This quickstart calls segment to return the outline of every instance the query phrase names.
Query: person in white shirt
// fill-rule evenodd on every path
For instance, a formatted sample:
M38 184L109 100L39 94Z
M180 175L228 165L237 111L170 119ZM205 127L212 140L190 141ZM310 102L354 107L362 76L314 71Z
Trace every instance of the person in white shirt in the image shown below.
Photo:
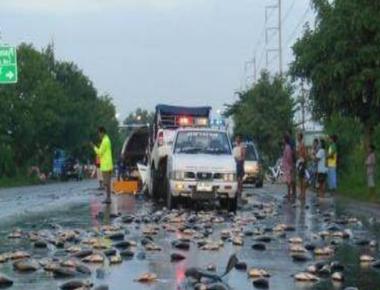
M326 144L325 140L321 139L320 142L320 147L316 154L317 168L317 172L319 187L319 197L323 198L325 194L325 186L327 173L328 169L326 165L326 152L325 147L326 149Z
M233 150L233 155L235 159L236 165L236 169L238 185L238 193L241 194L242 190L243 178L245 174L244 170L245 152L245 148L241 141L241 137L237 135L236 140L236 145Z

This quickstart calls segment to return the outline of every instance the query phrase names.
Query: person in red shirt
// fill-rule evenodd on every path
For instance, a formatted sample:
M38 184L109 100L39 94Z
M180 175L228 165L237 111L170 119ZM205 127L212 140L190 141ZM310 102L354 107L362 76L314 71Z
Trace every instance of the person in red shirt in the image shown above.
M297 146L297 158L298 156L297 163L297 169L299 181L300 189L300 194L299 198L302 202L303 201L305 200L306 192L306 173L307 163L306 165L307 159L307 151L304 142L303 132L299 132L297 138L298 143Z

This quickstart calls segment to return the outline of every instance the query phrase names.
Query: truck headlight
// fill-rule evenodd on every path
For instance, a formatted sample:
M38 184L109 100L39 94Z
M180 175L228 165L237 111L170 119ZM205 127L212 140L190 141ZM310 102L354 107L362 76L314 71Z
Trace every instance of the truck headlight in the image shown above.
M227 173L223 174L223 180L226 182L232 182L236 180L236 175L233 173Z
M185 176L185 172L183 171L182 171L176 170L178 171L173 171L171 174L171 179L176 180L184 180Z

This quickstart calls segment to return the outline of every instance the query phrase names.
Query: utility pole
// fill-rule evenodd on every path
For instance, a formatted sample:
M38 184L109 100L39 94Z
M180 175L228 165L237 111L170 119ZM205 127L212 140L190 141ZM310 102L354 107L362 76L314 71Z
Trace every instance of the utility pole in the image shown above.
M278 3L275 5L269 5L265 7L265 37L267 49L266 50L266 66L268 69L269 63L269 54L276 53L278 54L278 60L279 58L278 67L278 72L279 72L281 76L283 72L282 55L282 0L278 0ZM275 34L277 31L278 39L278 43L275 48L269 48L270 40L268 34L269 32L273 32L274 30ZM274 25L269 25L269 21L270 19L268 11L269 12L273 10L277 10L278 12L278 19L276 24Z
M253 61L253 80L255 84L257 80L257 69L256 56L254 56Z
M304 82L302 79L301 86L301 98L300 103L301 101L301 117L302 127L302 131L305 132L305 122L306 104L306 89L304 87Z
M279 26L278 37L279 55L279 70L281 77L283 72L282 55L282 0L278 0L278 22Z

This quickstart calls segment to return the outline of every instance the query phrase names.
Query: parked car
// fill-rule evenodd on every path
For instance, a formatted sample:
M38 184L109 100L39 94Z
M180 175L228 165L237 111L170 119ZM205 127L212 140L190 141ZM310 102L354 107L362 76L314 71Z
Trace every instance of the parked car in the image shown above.
M73 158L67 158L64 163L61 175L61 180L62 180L66 181L70 179L74 179L79 181L83 179L83 172L82 165L80 165L79 161L78 161Z
M260 158L259 152L254 142L250 141L249 142L245 142L246 154L246 158L244 166L245 171L245 175L243 179L244 184L253 184L257 187L263 187L264 173L261 159Z

